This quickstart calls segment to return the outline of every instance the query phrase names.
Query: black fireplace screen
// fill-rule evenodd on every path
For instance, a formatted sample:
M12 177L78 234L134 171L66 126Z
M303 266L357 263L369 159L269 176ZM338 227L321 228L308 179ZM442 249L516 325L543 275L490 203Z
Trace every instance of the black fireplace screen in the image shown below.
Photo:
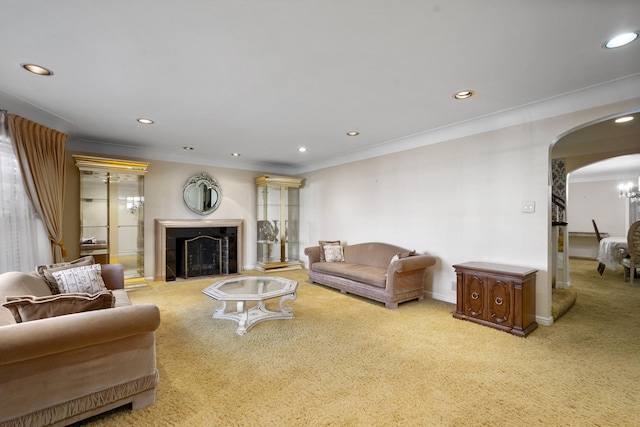
M217 227L213 228L167 228L166 243L166 280L171 281L181 278L189 278L199 276L236 274L238 270L237 245L237 227Z
M184 271L184 278L199 276L228 274L228 261L229 257L228 248L228 238L216 238L208 236L199 236L184 241Z

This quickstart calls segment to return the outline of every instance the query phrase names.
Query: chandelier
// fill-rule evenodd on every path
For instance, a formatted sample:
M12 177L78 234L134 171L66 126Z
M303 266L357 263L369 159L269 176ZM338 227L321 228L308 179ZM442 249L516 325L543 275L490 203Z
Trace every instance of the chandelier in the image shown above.
M618 186L619 192L620 197L628 198L633 201L637 201L640 200L640 193L639 189L640 185L640 177L637 184L639 185L634 185L632 182L622 183Z
M126 207L127 211L133 215L137 212L139 208L144 202L144 197L140 196L127 196L126 199Z

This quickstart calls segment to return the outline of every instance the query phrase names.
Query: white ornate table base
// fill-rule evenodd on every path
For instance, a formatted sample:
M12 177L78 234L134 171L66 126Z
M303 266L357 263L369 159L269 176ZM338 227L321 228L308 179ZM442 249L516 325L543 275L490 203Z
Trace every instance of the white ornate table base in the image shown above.
M293 319L294 317L292 309L284 306L286 300L296 300L296 292L281 297L280 302L280 311L272 311L267 309L263 301L258 302L254 307L248 308L246 301L236 301L236 311L226 312L227 305L227 301L222 301L223 305L221 307L214 310L213 318L235 320L239 323L235 334L244 335L252 327L260 322L268 320L289 319Z
M237 335L244 335L253 326L263 321L269 320L294 319L292 308L285 307L285 302L296 299L297 282L277 277L266 277L246 276L220 281L210 286L202 291L205 295L222 302L222 306L214 310L212 318L234 320L238 322ZM265 300L280 297L279 307L281 311L273 311L266 308ZM227 302L235 302L237 310L227 312ZM247 306L250 301L256 301L256 305L252 307Z

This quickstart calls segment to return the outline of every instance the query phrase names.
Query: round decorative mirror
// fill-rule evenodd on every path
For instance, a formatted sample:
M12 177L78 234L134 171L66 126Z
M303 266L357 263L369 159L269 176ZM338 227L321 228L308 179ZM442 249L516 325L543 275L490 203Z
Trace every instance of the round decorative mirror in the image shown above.
M183 196L185 204L194 212L203 215L209 214L216 210L220 204L222 197L222 191L216 180L203 171L200 175L195 175L188 180L184 187Z

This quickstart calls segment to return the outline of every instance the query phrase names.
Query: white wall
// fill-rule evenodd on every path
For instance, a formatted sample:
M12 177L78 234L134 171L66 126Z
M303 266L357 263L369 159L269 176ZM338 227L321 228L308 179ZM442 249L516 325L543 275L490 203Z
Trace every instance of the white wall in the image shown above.
M596 221L599 231L607 232L612 236L625 236L628 227L626 223L628 206L627 200L620 197L618 188L619 182L611 180L604 181L572 183L569 178L567 212L568 231L593 231L592 218Z
M243 269L249 269L254 267L256 262L256 245L255 241L256 227L256 190L254 178L262 174L258 172L215 167L157 161L152 161L145 176L145 276L152 277L155 270L155 244L154 227L156 219L244 219L244 262ZM183 202L183 187L190 177L201 172L206 172L217 180L222 189L222 200L218 209L210 215L201 216L188 209Z
M551 247L549 153L553 142L560 136L584 124L637 106L637 99L556 117L534 121L493 131L479 133L430 145L429 134L410 137L418 148L300 174L307 181L301 192L301 254L306 246L316 245L318 240L337 239L350 243L381 241L432 254L439 259L427 284L427 292L434 298L454 303L456 298L451 284L456 280L452 264L474 260L526 266L537 269L536 314L540 324L551 324L551 276L549 272ZM241 218L245 220L245 268L252 268L256 263L255 230L256 191L253 179L263 173L213 167L152 161L145 180L145 273L154 272L154 219L200 218L185 207L182 201L182 187L189 177L195 173L207 172L218 180L223 190L223 200L219 209L207 218ZM536 213L521 213L522 201L535 201Z
M628 216L628 200L619 197L618 186L620 182L611 180L590 182L572 182L569 174L567 209L568 232L595 232L591 220L595 219L599 232L605 232L612 236L626 236ZM569 256L591 258L597 258L598 244L596 238L579 238L569 237Z
M318 240L339 239L350 244L371 241L381 241L432 254L439 259L426 286L431 297L453 303L457 299L451 284L455 281L454 264L469 261L482 261L526 266L537 269L536 310L538 322L551 325L551 246L549 153L553 142L561 135L588 122L626 110L634 103L621 103L537 121L429 145L429 134L414 136L408 145L422 146L410 150L306 173L307 184L302 194L302 215L301 238L303 246L317 245ZM535 213L521 213L521 206L523 201L535 201Z
M427 291L434 298L454 303L457 299L452 286L456 278L452 265L468 261L483 261L525 266L538 269L538 306L540 315L548 316L550 294L546 289L548 261L547 257L549 213L547 207L548 194L549 146L555 135L551 133L545 138L528 132L524 125L501 130L308 173L302 204L303 212L302 239L306 245L316 245L318 240L339 239L350 244L371 241L387 242L424 253L430 253L438 258L431 282L426 284ZM536 201L536 213L521 213L522 201Z

